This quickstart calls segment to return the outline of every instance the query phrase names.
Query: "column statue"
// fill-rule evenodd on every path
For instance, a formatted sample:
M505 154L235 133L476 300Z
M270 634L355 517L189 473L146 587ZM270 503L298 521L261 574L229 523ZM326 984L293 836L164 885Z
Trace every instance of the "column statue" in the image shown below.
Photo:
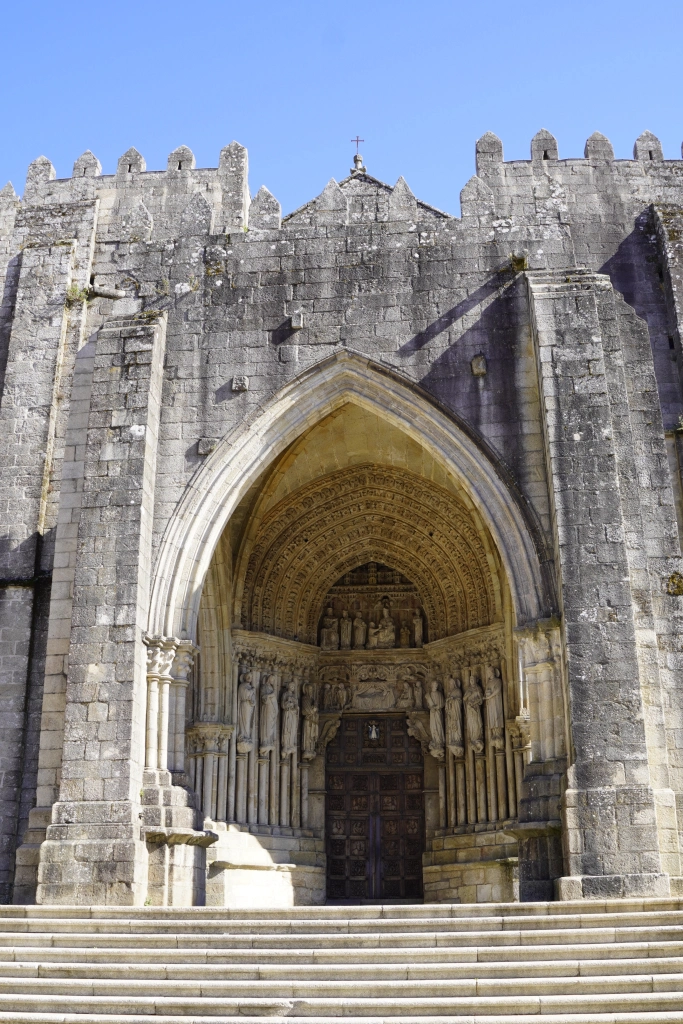
M273 682L273 676L266 676L261 682L260 691L260 740L259 753L262 757L275 748L278 710L277 699Z
M365 622L359 612L353 620L353 627L354 649L361 649L365 648L367 628Z
M448 696L445 703L446 739L448 749L453 753L454 757L459 759L464 756L463 722L463 697L460 679L449 677L446 682Z
M325 616L323 618L321 630L321 639L320 646L322 651L330 651L339 649L339 620L334 615L332 607L327 607Z
M413 628L414 644L416 648L421 648L423 645L423 622L421 613L418 608L413 615Z
M430 714L430 730L431 738L429 746L430 753L438 759L442 759L444 755L445 739L443 721L444 698L438 680L433 679L425 696L425 700Z
M353 622L348 616L348 611L343 609L341 619L339 623L340 637L340 649L347 650L351 648L351 643L353 626Z
M504 749L504 718L503 695L503 684L499 668L488 666L486 670L486 687L485 694L487 722L491 738L491 743L494 749Z
M296 751L297 747L299 716L299 704L296 692L296 684L294 680L289 680L281 698L282 715L281 756L285 757Z
M242 753L247 753L253 749L253 719L256 700L254 688L252 684L252 673L248 671L242 674L237 696L238 701L237 744L237 752Z
M302 734L302 759L309 761L315 756L319 730L319 716L318 707L315 701L315 690L313 682L306 682L303 687L302 708L303 723Z
M484 750L484 740L482 716L482 705L484 701L484 696L478 681L474 674L470 674L468 683L464 693L463 700L465 708L465 718L468 741L475 754L482 754Z

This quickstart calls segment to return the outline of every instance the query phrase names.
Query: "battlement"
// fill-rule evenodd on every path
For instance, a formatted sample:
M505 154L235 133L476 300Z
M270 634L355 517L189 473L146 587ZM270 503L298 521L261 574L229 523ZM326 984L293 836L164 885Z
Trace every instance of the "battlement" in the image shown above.
M184 197L193 197L194 204L181 225L186 233L196 226L214 233L248 227L273 229L282 226L280 204L264 186L252 200L248 185L248 156L246 148L234 141L221 151L217 167L197 168L193 152L183 145L169 153L166 170L148 170L144 157L133 147L119 157L115 174L102 174L101 164L95 155L88 150L75 161L71 178L57 178L53 164L42 155L29 165L21 206L99 198L104 207L129 207L134 196L146 208L136 211L133 227L151 236L154 216L148 205L168 207L171 216ZM645 193L680 187L683 159L665 159L660 140L647 130L635 140L632 159L616 159L611 141L597 131L586 140L583 157L560 158L557 139L544 128L531 139L529 160L505 161L502 141L489 131L475 145L476 179L470 179L460 196L465 217L474 199L479 206L489 198L488 189L496 197L495 212L507 214L506 207L535 180L549 175L574 194L585 193L587 185L599 179L601 191L617 191L626 183ZM316 200L318 210L334 211L333 178ZM0 225L4 209L18 200L9 183L0 193ZM356 169L349 178L376 180ZM396 205L414 205L415 199L408 188L410 201L400 200ZM286 217L290 220L310 207L310 203ZM666 196L647 197L645 201L669 201ZM132 210L124 217L130 225ZM418 201L425 210L434 208ZM482 181L489 189L477 187ZM401 177L401 189L406 185Z

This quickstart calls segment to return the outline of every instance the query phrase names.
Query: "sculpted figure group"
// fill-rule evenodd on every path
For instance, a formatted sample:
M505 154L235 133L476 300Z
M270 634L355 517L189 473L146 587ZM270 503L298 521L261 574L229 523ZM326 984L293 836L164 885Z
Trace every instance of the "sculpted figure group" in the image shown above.
M337 617L332 606L328 606L322 619L320 631L320 646L322 651L355 650L394 649L397 645L397 627L391 612L390 600L385 597L382 602L381 614L378 621L371 620L367 624L359 611L352 620L347 610L342 610L341 617ZM414 612L412 619L413 645L418 648L423 647L423 619L419 609ZM405 622L400 626L398 634L400 646L406 648L411 646L411 627Z
M276 677L272 675L262 675L259 690L258 752L262 758L275 749L278 730L278 714L280 710L280 753L283 758L297 751L299 735L299 701L296 682L292 678L282 687L279 705L276 690ZM237 753L245 755L254 749L254 720L256 704L256 690L254 686L252 672L247 670L241 674L237 695ZM310 760L315 754L319 724L314 684L308 681L303 684L301 712L303 720L301 735L302 757Z
M457 760L464 758L467 747L476 755L484 754L487 733L492 750L503 750L505 746L505 719L501 670L489 665L485 671L484 689L474 671L467 670L462 676L449 675L442 684L436 677L429 682L423 695L422 680L417 678L402 679L397 683L395 709L409 710L425 708L429 711L429 752L441 761L447 749ZM315 756L319 732L319 709L316 699L316 685L308 679L303 685L300 707L296 681L290 678L281 688L278 700L276 675L262 674L258 691L259 713L255 737L254 723L257 697L252 671L246 670L240 676L237 695L236 743L238 753L244 755L253 750L258 738L258 753L262 758L276 749L279 724L280 756L287 757L298 749L300 716L301 720L301 758L307 762ZM352 692L344 679L325 683L322 698L324 711L341 713L351 705ZM344 615L341 634L349 644L358 626ZM384 624L375 627L377 643L384 629L389 636L395 630L391 621L387 624L388 610L385 606ZM323 627L339 635L339 623Z
M486 670L486 687L485 692L474 672L467 672L464 693L460 677L449 676L445 682L445 697L438 680L432 680L424 699L430 713L430 752L436 757L442 757L444 749L448 749L457 760L465 757L465 736L468 745L475 755L483 754L485 749L484 706L486 713L486 723L492 748L498 750L505 749L505 726L503 696L503 684L499 668L488 666Z

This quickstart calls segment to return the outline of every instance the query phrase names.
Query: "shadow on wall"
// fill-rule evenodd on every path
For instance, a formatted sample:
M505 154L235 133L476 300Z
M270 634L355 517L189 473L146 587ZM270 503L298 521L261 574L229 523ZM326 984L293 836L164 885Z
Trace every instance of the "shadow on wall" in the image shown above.
M460 320L468 313L498 291L504 283L504 279L500 274L495 275L460 302L445 313L426 328L414 336L399 349L399 354L405 356L411 355L422 350L430 342L436 339Z
M458 335L454 328L451 343L442 335L467 313L500 289L502 281L497 277L411 340L400 351L406 353L421 348L438 338L440 348L447 348L436 356L420 383L437 400L463 418L496 452L514 474L519 476L526 455L517 442L523 417L518 381L520 357L518 323L526 328L527 314L518 307L525 302L522 278L518 280L482 309L478 320ZM486 357L486 376L474 376L471 365L473 358L481 353ZM524 337L530 337L525 328Z
M598 272L609 275L614 288L647 326L649 333L665 430L675 428L682 411L680 369L677 359L670 325L664 286L664 275L654 231L647 212L636 218L634 229L621 243L612 257L604 263Z
M621 243L613 256L600 267L598 272L609 275L613 286L641 318L646 321L651 329L661 327L661 322L657 322L665 308L658 272L659 263L657 246L654 240L654 229L649 222L649 214L643 214L636 219L634 229Z

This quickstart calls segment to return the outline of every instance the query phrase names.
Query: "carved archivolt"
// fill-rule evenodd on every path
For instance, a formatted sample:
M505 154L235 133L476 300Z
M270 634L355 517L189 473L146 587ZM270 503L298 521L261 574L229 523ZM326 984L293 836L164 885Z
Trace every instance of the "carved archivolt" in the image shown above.
M318 620L326 593L344 573L365 562L376 561L394 567L415 583L429 624L430 638L437 639L490 624L501 619L501 601L496 558L487 536L463 502L448 491L404 471L371 465L339 471L311 484L284 499L264 517L243 571L240 606L236 609L242 628L316 644Z

